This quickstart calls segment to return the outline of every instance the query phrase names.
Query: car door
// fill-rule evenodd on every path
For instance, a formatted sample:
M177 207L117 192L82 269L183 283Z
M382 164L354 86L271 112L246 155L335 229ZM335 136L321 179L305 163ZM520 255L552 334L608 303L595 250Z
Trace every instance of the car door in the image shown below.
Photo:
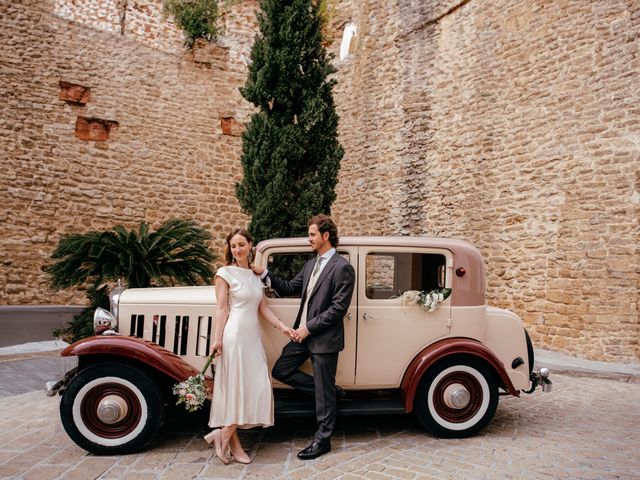
M395 388L399 386L407 366L419 351L437 339L448 335L451 327L450 298L440 303L434 311L429 312L417 304L406 304L403 300L403 294L408 291L428 291L451 286L452 255L448 250L408 247L386 247L365 246L358 249L359 260L357 297L358 301L358 340L356 362L356 386L362 388Z
M266 259L265 266L271 271L280 277L290 279L303 268L304 262L315 255L308 246L273 247L266 250L262 258ZM350 307L344 319L345 347L339 356L336 377L336 384L343 386L353 386L355 378L356 334L356 292L354 291ZM276 296L274 291L267 292L269 306L284 323L292 327L299 309L301 300L300 296L283 298ZM262 321L263 341L270 369L280 355L284 346L288 343L289 339L266 323ZM357 247L348 247L338 246L338 253L349 262L357 262ZM302 370L312 374L310 362L308 361L303 365ZM283 385L274 379L274 387ZM355 270L357 265L353 264Z

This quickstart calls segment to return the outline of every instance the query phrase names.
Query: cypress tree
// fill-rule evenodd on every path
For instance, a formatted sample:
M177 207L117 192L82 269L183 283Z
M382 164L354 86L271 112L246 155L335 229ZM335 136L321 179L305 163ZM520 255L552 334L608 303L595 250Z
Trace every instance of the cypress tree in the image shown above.
M317 0L261 0L261 10L258 14L259 32L252 47L249 73L245 85L240 90L243 97L258 108L243 134L243 150L241 160L244 176L242 182L236 185L236 193L243 210L251 216L250 230L257 241L267 238L306 235L308 218L319 213L330 214L330 207L336 196L335 189L339 167L344 151L337 138L338 117L335 111L332 92L336 81L327 77L336 71L330 63L330 56L322 45L322 21Z

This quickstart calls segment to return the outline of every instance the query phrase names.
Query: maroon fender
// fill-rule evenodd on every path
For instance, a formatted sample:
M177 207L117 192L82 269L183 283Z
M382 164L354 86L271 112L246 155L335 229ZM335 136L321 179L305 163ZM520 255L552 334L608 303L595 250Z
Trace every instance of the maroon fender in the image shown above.
M462 354L480 358L488 363L498 373L502 385L511 395L519 396L519 392L515 388L508 376L502 362L485 346L476 340L465 338L448 338L429 346L419 353L411 362L402 380L401 387L404 396L405 408L407 412L412 412L416 390L423 375L433 364L442 359L451 355Z
M61 352L61 356L70 356L105 355L132 359L154 368L169 377L177 381L182 381L199 372L178 356L152 342L140 338L124 336L94 336L81 340L70 345Z

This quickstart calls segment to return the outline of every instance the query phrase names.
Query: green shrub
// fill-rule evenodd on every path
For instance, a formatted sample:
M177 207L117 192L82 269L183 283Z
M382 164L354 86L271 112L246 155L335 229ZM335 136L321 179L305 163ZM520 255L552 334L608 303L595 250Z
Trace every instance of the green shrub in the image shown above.
M165 222L155 231L151 231L148 224L142 222L137 230L127 230L122 224L106 231L92 231L80 234L68 234L63 236L51 256L53 262L45 267L45 272L49 274L51 288L62 289L74 286L85 287L90 306L73 319L67 328L54 331L54 336L74 341L92 334L92 315L96 307L108 308L108 283L123 280L129 288L139 288L157 285L162 286L179 284L192 285L211 282L213 271L211 264L215 257L207 245L212 235L193 221L174 219Z
M192 47L196 40L201 38L210 41L214 40L218 32L217 23L219 13L218 0L163 0L163 10L166 15L173 16L177 24L183 31L185 35L185 44L188 48Z

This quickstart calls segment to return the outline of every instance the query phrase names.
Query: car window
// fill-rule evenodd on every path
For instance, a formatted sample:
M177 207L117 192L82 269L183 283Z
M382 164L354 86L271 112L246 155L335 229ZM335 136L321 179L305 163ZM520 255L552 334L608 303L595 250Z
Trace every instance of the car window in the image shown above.
M375 252L369 252L366 258L366 297L372 299L388 299L398 297L408 290L427 291L444 287L445 283L445 274L446 256L438 254Z
M279 278L289 280L293 278L297 273L301 271L306 261L316 256L314 252L305 251L307 252L277 253L268 254L267 265L268 270ZM271 289L267 289L266 295L271 298L278 296ZM346 252L337 251L345 260L349 261L349 254ZM296 295L286 298L300 298L300 295Z

